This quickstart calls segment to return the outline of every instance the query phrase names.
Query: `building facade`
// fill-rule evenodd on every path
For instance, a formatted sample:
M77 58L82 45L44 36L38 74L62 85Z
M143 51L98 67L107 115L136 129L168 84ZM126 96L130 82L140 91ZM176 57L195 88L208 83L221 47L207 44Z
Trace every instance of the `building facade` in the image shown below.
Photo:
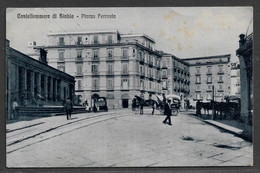
M41 49L39 50L40 54L39 60L36 60L14 49L9 46L9 42L7 39L6 48L7 70L7 101L8 119L10 119L11 107L14 100L17 101L19 106L32 106L55 105L62 105L63 101L70 97L73 101L74 97L74 90L75 84L74 77L67 74L47 65L46 57L47 53L45 50Z
M240 65L237 63L231 63L231 87L230 96L235 96L239 98L240 98L240 89L241 91L240 84Z
M174 94L179 96L182 98L181 103L181 107L184 108L184 101L189 99L190 87L190 81L189 64L174 56L174 55L163 53L162 60L162 92L166 95Z
M155 49L155 43L153 39L144 34L121 34L116 30L110 30L112 31L88 32L66 33L52 33L48 35L49 39L49 45L44 47L48 52L48 64L75 77L76 82L75 91L81 103L86 100L90 103L94 96L103 96L107 98L108 106L110 108L127 108L130 104L135 95L146 94L150 93L155 94L161 94L162 85L161 84L161 55Z
M214 96L214 100L219 102L224 101L224 97L230 95L230 70L231 72L230 63L230 54L226 55L215 56L203 57L197 57L195 58L181 59L189 64L190 80L190 92L189 99L192 106L195 106L198 100L205 102L210 102Z
M243 34L240 35L239 45L239 49L235 52L239 58L240 64L240 70L241 90L241 101L241 116L243 121L251 125L252 125L253 105L253 67L252 63L253 55L253 33L247 36L247 37Z

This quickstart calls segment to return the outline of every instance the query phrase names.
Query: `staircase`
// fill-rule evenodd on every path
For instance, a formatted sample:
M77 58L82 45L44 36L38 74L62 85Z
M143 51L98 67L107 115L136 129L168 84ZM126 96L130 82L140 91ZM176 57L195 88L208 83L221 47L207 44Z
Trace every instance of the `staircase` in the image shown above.
M39 117L45 117L52 116L65 115L66 113L63 108L62 106L52 106L36 107L31 106L29 107L18 107L19 116ZM84 113L88 112L85 109L85 107L79 106L74 106L73 109L72 114Z

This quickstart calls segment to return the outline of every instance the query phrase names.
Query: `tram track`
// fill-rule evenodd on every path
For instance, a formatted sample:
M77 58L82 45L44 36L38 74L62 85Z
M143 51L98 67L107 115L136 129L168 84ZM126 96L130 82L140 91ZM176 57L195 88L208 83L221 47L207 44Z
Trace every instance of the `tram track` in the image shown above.
M97 115L72 121L65 124L62 124L58 126L49 128L45 130L36 133L32 135L27 136L23 138L14 140L14 141L7 143L7 150L10 149L12 150L7 151L7 155L13 152L30 146L34 144L42 142L52 138L60 136L74 131L83 128L100 123L120 117L129 116L128 114L115 115L115 113L106 113L108 114ZM28 140L32 140L32 142L28 144ZM49 132L54 132L55 130L55 133L51 133ZM66 130L63 129L66 128ZM86 120L91 120L89 121Z

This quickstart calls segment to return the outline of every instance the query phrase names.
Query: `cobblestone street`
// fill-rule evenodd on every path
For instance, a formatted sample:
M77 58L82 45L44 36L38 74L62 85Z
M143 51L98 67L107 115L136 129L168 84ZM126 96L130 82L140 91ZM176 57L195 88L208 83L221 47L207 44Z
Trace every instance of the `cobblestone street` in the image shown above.
M10 167L129 167L133 166L137 167L144 166L152 167L171 166L246 166L253 165L253 144L229 133L224 132L200 120L181 112L178 116L172 116L172 126L161 123L165 117L156 112L155 115L151 115L151 110L145 109L143 115L139 115L138 111L133 112L129 109L123 109L121 110L112 110L108 112L90 113L76 114L72 115L73 119L68 121L65 116L60 116L43 118L7 124L7 166Z

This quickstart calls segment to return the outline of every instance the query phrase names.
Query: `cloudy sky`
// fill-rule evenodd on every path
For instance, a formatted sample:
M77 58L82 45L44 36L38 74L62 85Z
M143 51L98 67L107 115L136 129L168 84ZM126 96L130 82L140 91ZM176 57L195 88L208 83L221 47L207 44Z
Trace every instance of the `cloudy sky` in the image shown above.
M180 58L184 58L230 54L232 55L232 61L238 61L235 52L238 47L239 35L253 32L253 8L249 7L201 7L153 8L147 8L11 8L6 11L7 22L6 27L6 36L10 41L12 47L22 52L27 53L27 46L29 41L36 41L37 45L48 45L47 33L54 32L88 31L117 29L121 33L145 33L154 39L156 43L156 49L173 54ZM51 15L51 19L22 19L17 17L18 14L34 14ZM75 15L73 19L68 19L52 18L53 13L58 15L62 13ZM104 19L97 18L98 14L107 15L113 14L117 16L115 19ZM81 14L96 15L96 19L87 19L81 18Z

